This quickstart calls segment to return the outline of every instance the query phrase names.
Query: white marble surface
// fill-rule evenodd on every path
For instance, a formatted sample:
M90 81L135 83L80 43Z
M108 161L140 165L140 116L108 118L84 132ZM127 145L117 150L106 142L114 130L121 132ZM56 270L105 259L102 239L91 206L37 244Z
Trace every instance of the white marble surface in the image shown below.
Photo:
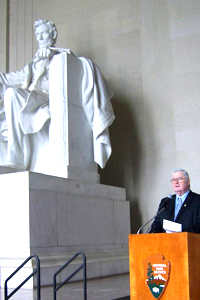
M6 118L7 122L11 118L10 114L16 117L11 124L14 124L12 130L7 123L9 136L6 150L6 137L2 136L3 144L0 148L0 165L5 165L22 170L27 170L62 177L75 179L84 178L84 181L98 182L97 168L96 161L103 169L111 153L111 148L108 129L114 119L114 115L110 101L111 96L104 87L107 86L103 77L97 67L91 62L86 67L81 58L77 57L66 49L56 48L51 48L52 54L52 58L49 60L34 61L35 64L45 63L46 69L41 67L42 74L41 85L42 92L31 88L40 84L30 83L23 78L25 72L29 70L28 78L32 78L35 70L31 63L20 72L15 72L15 77L8 74L0 74L1 84L6 85L8 81L10 87L2 95L5 99L5 104L10 101L13 103L12 112L10 106L5 106ZM19 91L15 91L16 82L25 80L27 86L20 87ZM47 25L43 24L36 28L41 31L45 27L45 32L49 34ZM19 134L20 146L16 147L18 134ZM39 71L35 71L37 80L39 81L38 76ZM5 151L10 155L6 157L5 163ZM49 89L42 89L43 84ZM109 155L105 156L108 148ZM89 73L92 78L87 78ZM25 102L29 103L22 107ZM45 52L50 50L45 48ZM19 102L19 107L15 104ZM73 171L78 168L78 172ZM39 44L42 41L38 39ZM41 52L40 48L37 53ZM15 115L13 111L17 112Z
M93 141L92 132L85 115L82 105L82 97L81 84L83 72L82 62L72 54L63 53L58 55L54 56L50 65L49 79L50 95L49 99L50 103L51 120L49 132L49 148L51 160L50 169L50 174L70 178L68 175L66 165L80 170L96 171L96 168L93 157Z
M0 175L0 183L2 196L0 202L0 210L1 214L0 223L0 228L7 229L1 231L1 237L3 242L0 248L1 285L3 285L6 275L16 266L20 259L23 260L31 254L38 254L41 259L42 284L45 285L51 284L53 273L73 255L77 252L84 251L88 257L88 276L91 278L128 272L128 235L130 232L130 220L129 203L126 199L125 194L125 189L93 183L88 183L64 178L56 177L26 171L22 172L10 173Z
M94 199L94 197L83 196L85 195L79 196L71 195L70 201L66 201L66 194L57 194L57 201L58 211L57 215L58 221L58 245L67 247L66 245L70 246L75 245L80 246L85 244L92 245L100 245L104 244L109 245L115 244L114 211L114 206L113 201L109 201L106 199Z
M126 192L124 188L116 187L95 183L86 183L82 181L66 179L67 178L62 178L40 174L32 172L21 172L20 176L29 176L30 180L29 179L30 188L36 190L45 190L59 192L64 193L68 192L71 194L77 194L81 195L94 196L100 198L104 198L116 200L121 200L126 201ZM19 176L19 175L12 175L15 176Z

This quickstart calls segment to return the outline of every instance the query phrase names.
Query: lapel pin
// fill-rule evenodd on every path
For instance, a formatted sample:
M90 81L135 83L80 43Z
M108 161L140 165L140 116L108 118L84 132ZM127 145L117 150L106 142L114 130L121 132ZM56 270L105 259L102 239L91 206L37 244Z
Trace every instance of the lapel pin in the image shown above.
M186 204L184 204L184 207L186 207Z

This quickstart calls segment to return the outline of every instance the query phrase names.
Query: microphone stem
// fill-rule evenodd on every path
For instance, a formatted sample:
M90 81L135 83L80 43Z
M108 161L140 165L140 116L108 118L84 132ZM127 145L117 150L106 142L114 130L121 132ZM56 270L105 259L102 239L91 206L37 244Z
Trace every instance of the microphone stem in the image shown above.
M137 232L138 235L142 229L147 225L154 219L155 219L155 217L161 213L165 208L164 206L158 213L147 222L142 226L141 226ZM146 233L148 233L151 227L149 227Z

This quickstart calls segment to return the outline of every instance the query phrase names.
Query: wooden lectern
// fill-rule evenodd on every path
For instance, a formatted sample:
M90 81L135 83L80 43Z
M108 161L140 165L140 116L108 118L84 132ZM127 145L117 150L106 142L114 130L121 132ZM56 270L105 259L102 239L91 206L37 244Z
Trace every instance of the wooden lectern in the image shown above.
M151 300L155 299L168 300L196 300L200 299L200 234L182 232L180 233L168 233L129 235L129 253L130 275L130 300ZM159 288L163 289L162 293L159 296ZM157 258L163 256L163 261ZM168 265L170 269L166 269Z

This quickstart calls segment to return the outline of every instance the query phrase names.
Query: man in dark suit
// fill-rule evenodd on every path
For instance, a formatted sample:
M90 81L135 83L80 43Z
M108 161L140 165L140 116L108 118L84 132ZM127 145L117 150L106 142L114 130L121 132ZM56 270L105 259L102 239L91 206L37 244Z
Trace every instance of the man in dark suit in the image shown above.
M166 198L162 199L158 209L158 212L162 210L162 212L158 213L153 223L149 232L153 233L166 232L163 228L163 221L164 219L178 223L182 225L182 231L189 232L200 233L200 195L195 193L190 190L190 181L189 174L185 170L181 169L177 169L172 173L171 184L172 182L172 187L175 193L172 197L172 199Z

